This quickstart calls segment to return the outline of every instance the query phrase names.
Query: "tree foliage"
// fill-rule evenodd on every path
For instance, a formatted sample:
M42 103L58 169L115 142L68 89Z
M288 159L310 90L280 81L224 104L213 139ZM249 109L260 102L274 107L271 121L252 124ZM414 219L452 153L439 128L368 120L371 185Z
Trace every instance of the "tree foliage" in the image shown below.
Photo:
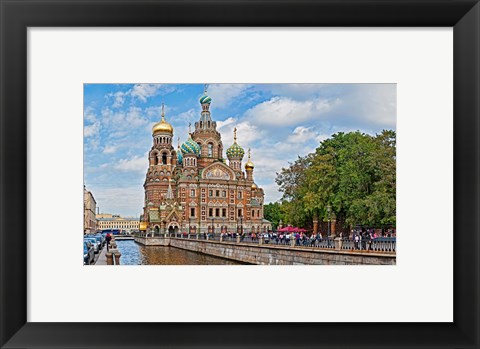
M360 225L379 226L389 224L395 225L396 221L396 136L395 131L385 130L374 137L360 132L338 133L322 142L315 152L304 157L300 157L287 168L283 168L277 175L276 182L283 193L282 202L277 209L283 212L284 221L294 225L310 226L313 218L328 219L327 207L330 206L333 213L336 217L350 226Z

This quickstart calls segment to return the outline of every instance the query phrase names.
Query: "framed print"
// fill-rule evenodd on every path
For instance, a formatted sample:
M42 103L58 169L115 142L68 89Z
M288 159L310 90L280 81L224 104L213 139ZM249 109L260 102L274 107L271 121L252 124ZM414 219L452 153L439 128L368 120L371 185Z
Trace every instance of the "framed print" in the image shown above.
M1 58L1 302L0 341L2 348L79 347L421 347L478 348L478 186L479 4L475 1L296 2L106 1L2 1ZM79 245L84 247L83 265L80 260ZM329 177L339 181L329 186Z

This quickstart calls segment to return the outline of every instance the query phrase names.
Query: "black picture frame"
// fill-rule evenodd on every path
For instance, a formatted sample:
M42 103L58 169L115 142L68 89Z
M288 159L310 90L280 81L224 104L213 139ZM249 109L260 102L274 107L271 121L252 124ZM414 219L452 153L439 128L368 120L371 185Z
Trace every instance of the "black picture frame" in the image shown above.
M189 0L165 1L125 0L120 1L106 0L96 1L0 0L1 48L0 85L0 157L0 348L158 348L162 347L183 348L270 348L274 347L327 348L479 348L479 230L478 219L479 197L479 160L480 6L477 1L429 0L355 0L267 0L251 1ZM27 323L27 214L29 209L27 199L27 27L46 27L244 26L263 26L430 27L454 27L454 247L454 322L448 323L167 323ZM386 306L396 299L382 299Z

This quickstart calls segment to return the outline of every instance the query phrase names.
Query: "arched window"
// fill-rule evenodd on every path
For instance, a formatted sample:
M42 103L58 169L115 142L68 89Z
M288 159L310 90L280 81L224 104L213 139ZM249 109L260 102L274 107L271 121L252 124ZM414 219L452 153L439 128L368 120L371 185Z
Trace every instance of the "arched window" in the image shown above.
M207 127L210 128L210 121L207 122Z
M255 215L255 211L253 209L251 212L252 215L252 219Z
M167 164L167 157L166 153L163 153L162 156L162 164Z
M222 150L220 144L218 147L218 158L221 158L222 156Z
M212 157L213 155L213 145L212 143L208 143L208 157Z

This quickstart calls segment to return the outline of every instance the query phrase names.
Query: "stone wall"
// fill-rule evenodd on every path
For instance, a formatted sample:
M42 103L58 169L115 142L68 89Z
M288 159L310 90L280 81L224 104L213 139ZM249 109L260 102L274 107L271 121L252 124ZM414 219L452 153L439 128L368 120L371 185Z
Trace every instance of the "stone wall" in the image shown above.
M169 246L246 263L265 265L357 265L396 265L396 255L363 251L321 250L313 248L295 247L272 245L239 244L224 242L175 238L144 238L136 237L135 241L147 246Z

